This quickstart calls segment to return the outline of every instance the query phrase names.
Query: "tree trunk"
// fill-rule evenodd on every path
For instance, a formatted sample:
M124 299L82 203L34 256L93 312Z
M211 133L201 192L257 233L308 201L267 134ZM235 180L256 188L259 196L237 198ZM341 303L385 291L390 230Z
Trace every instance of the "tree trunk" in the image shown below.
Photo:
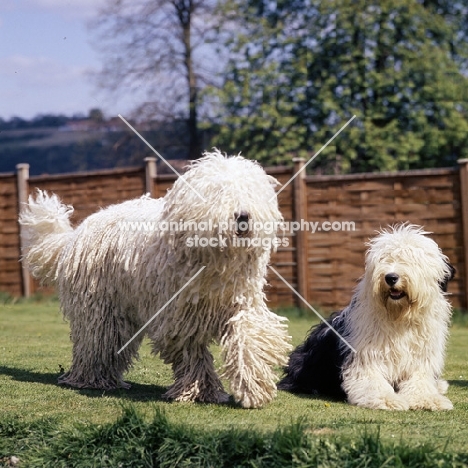
M188 156L190 160L198 159L201 155L200 139L198 129L198 114L197 110L198 102L197 78L193 66L191 38L191 24L194 5L193 0L178 0L173 4L177 10L180 22L183 29L184 57L184 63L186 70L186 74L189 93L189 112L187 124L189 137L189 152Z

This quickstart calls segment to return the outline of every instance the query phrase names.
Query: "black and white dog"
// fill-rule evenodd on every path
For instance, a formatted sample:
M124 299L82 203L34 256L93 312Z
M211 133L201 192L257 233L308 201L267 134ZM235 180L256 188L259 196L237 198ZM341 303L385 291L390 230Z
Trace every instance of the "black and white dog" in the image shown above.
M344 399L358 406L379 409L422 409L439 410L452 408L452 403L444 395L448 388L448 383L440 378L443 370L445 346L452 308L446 298L447 284L454 276L455 271L434 241L427 237L422 228L413 225L403 224L384 231L370 242L366 257L366 269L350 304L342 311L331 316L326 323L322 323L311 330L305 342L294 350L285 371L286 375L278 384L279 390Z

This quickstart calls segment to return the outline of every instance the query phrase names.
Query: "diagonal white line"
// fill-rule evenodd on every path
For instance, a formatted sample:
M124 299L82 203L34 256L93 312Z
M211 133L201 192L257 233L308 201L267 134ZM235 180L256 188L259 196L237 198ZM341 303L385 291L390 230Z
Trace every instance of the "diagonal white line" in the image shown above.
M269 267L286 285L290 289L317 315L321 321L325 323L355 354L356 351L348 342L344 337L337 332L319 312L307 302L305 298L296 291L278 272L278 271L269 265Z
M135 335L120 349L117 354L119 354L149 325L168 305L188 286L207 266L202 266L194 276L181 288L159 309L143 327L141 327L139 331L135 333Z
M307 163L296 173L291 177L287 183L285 183L279 191L274 194L276 195L269 200L270 201L276 197L305 169L335 138L356 118L356 115L352 115L354 116L344 125L343 125L341 129L337 131L333 137L329 139L327 143L323 145L319 151L315 153L313 157L311 157Z
M206 202L206 200L195 188L191 186L177 170L157 151L128 121L119 113L118 116L137 136L157 155L176 175L192 190L196 193L199 198L204 202Z

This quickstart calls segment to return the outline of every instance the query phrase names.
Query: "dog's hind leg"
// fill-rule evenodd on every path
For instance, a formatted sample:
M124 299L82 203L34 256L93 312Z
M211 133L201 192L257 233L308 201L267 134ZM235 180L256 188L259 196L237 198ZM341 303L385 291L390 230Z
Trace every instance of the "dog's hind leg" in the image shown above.
M59 384L66 385L77 388L92 388L106 390L112 390L118 388L130 388L129 384L123 381L123 374L131 366L132 360L136 357L142 340L142 336L138 336L132 341L119 353L122 347L127 344L139 328L139 324L128 319L131 315L107 305L103 307L98 307L94 304L87 304L84 313L66 314L70 318L71 332L71 339L73 343L72 362L70 370L59 378Z
M177 401L193 401L207 403L222 403L228 401L228 395L224 392L222 384L215 370L212 353L211 355L206 344L190 344L190 337L184 344L183 349L176 346L170 347L161 352L161 357L165 363L171 363L174 373L175 382L164 395L165 398Z
M269 402L275 397L277 376L274 367L283 366L287 364L287 354L291 349L285 319L274 314L265 307L259 311L252 309L242 310L229 320L221 342L225 364L223 376L230 381L231 390L236 401L246 408L258 408Z

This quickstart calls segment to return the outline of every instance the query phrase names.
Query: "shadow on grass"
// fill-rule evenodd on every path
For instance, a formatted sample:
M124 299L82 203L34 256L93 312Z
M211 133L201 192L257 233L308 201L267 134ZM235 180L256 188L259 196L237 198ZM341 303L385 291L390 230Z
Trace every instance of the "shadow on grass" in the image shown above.
M448 380L449 385L451 386L455 386L464 388L468 388L468 381L466 380Z
M286 390L279 390L280 392L284 392L284 393L293 395L296 397L303 399L314 400L318 400L327 402L340 403L347 403L346 399L345 398L335 397L333 396L316 393L313 394L290 392Z
M14 368L6 366L0 366L0 375L4 375L12 377L14 380L22 382L32 382L46 384L50 385L53 384L57 384L57 379L60 373L46 373L36 372L29 370L18 368Z
M126 381L131 384L131 388L127 390L123 389L119 389L108 391L109 390L89 389L78 389L67 386L62 386L70 390L90 398L100 398L104 396L117 399L124 401L142 402L151 401L167 402L168 400L163 397L163 394L167 391L167 387L163 387L158 385L148 384L140 384Z
M100 398L104 396L118 399L123 401L144 402L150 401L171 403L171 401L166 399L163 395L167 391L167 387L151 384L144 384L129 382L131 386L130 390L118 389L110 391L95 389L77 389L72 387L59 385L57 379L61 373L44 373L18 368L14 368L6 366L0 366L0 375L4 375L9 376L16 381L23 382L39 383L68 389L89 398ZM237 407L231 396L228 402L222 404L226 406ZM205 403L196 403L202 405Z
M18 368L14 368L6 366L0 366L0 375L4 375L9 376L16 381L23 382L39 383L48 385L52 385L63 388L67 388L80 394L92 398L99 398L103 396L112 397L119 399L130 401L167 401L162 396L168 389L158 385L134 383L130 382L132 386L129 390L118 389L113 391L106 391L95 389L76 389L71 387L61 386L56 382L61 372L53 373L39 372Z

